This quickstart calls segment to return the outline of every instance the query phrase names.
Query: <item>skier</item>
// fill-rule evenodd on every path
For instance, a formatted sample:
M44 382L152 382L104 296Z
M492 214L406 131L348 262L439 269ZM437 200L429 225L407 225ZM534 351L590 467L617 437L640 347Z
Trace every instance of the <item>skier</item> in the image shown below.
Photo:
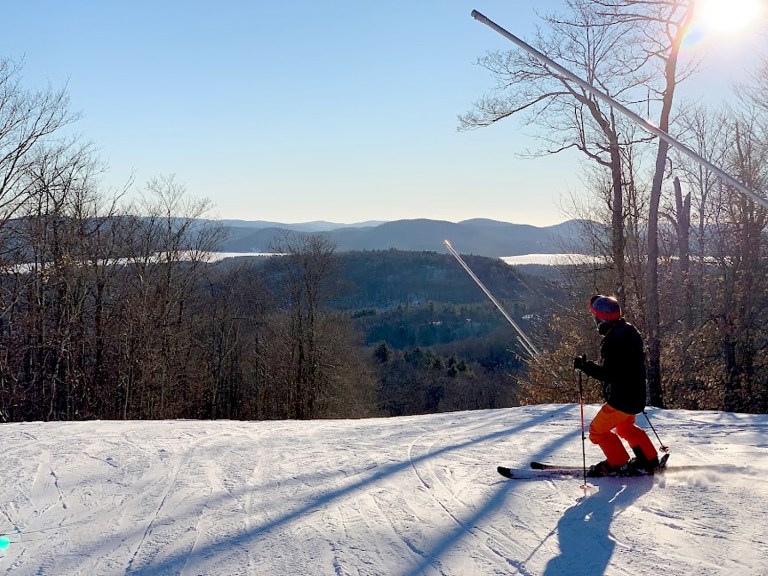
M601 382L605 402L589 426L589 440L600 447L607 458L590 467L587 476L596 477L608 474L630 475L641 474L653 474L659 465L658 453L644 430L635 425L635 415L645 410L646 392L646 375L644 345L642 337L635 327L623 318L619 302L613 297L601 295L591 297L589 307L599 332L603 337L600 347L600 363L588 361L585 354L574 359L574 368ZM636 456L631 459L619 438L626 440Z

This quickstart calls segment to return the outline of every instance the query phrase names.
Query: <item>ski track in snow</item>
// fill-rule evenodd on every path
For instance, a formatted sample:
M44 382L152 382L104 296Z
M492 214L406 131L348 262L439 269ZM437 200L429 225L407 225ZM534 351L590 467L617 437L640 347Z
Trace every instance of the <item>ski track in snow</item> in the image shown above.
M686 411L649 411L671 454L668 472L657 477L596 479L592 488L583 491L580 478L508 481L494 472L498 464L525 468L530 460L577 464L581 463L581 437L578 405L545 405L519 408L388 419L302 422L242 422L222 421L27 423L2 425L7 448L0 483L0 529L12 543L0 553L0 574L43 576L51 575L210 576L299 574L339 576L594 575L656 575L662 565L665 576L766 574L768 548L764 519L768 513L768 416ZM600 459L597 448L587 444L588 461ZM599 407L588 406L587 418Z

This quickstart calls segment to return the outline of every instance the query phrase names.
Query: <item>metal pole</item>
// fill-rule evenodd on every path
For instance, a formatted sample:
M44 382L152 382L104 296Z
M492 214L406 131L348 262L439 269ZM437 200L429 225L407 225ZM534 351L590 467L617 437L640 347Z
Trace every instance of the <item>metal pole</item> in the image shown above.
M658 441L660 445L660 450L665 453L669 453L669 448L666 446L664 444L660 438L649 418L646 410L643 410L643 413L647 421Z
M539 352L529 338L511 317L503 307L467 265L458 253L452 246L450 242L446 239L443 243L449 251L465 270L512 326L518 334L520 343L524 350L536 361Z
M582 447L583 463L583 478L584 480L583 487L586 488L587 484L586 453L585 448L586 433L585 435L584 410L584 400L582 378L582 373L579 369L578 373L579 393L581 420Z
M494 22L476 10L473 10L471 14L473 18L488 26L542 62L599 99L605 102L628 117L647 131L657 136L715 174L721 179L735 188L765 208L768 208L768 200L750 189L741 182L688 147L617 101L574 74L528 44Z

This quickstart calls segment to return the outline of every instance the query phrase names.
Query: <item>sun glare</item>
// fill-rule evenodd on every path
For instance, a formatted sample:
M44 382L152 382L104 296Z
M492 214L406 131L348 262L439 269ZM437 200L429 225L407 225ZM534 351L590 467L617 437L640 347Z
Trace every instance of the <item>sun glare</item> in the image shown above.
M713 32L724 33L733 33L746 28L754 24L758 21L765 0L697 0L695 20L703 27Z

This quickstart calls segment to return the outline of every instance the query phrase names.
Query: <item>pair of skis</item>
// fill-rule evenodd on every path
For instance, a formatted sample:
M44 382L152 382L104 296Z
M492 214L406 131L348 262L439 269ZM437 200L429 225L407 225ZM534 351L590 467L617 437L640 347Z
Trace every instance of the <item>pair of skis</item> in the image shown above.
M583 467L541 463L536 461L530 463L530 468L526 469L522 469L510 468L501 466L497 467L498 473L508 479L541 479L568 478L581 477L584 473ZM660 458L659 465L654 472L659 473L665 470L669 454L667 453ZM638 477L647 476L648 474L639 472L635 475L630 475L608 474L607 477Z

